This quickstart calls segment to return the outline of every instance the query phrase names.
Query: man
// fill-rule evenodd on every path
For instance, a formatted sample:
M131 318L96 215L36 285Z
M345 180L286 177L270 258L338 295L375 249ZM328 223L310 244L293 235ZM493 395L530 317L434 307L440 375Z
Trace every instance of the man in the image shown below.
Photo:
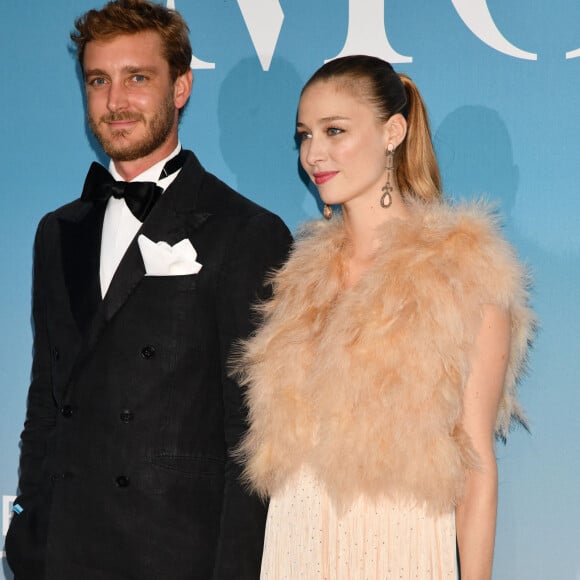
M265 274L282 263L291 241L288 230L277 217L244 198L204 170L192 152L179 152L178 119L192 88L191 51L186 24L176 12L142 0L115 0L78 18L73 38L85 80L89 125L110 159L110 174L96 163L91 167L81 198L45 216L36 235L33 295L34 357L26 423L22 436L19 493L6 543L7 557L17 580L134 580L249 579L258 578L266 507L246 492L239 479L240 468L230 457L246 426L241 388L228 377L227 364L232 344L252 331L251 303L266 297ZM124 185L131 181L152 183Z

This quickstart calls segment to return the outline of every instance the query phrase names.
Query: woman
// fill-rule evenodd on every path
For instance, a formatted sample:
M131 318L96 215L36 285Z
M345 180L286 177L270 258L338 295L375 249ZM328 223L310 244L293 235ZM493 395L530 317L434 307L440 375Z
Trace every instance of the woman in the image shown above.
M240 453L246 462L246 476L253 487L270 501L262 570L262 578L314 579L456 578L458 546L462 579L473 580L491 578L497 502L497 471L494 450L494 434L505 438L512 420L523 420L514 389L532 332L533 318L527 305L526 276L509 245L499 237L496 222L480 203L454 208L441 201L440 181L425 108L414 82L378 58L354 55L329 62L315 73L301 93L297 120L301 165L320 191L326 220L305 227L287 264L273 277L274 299L263 307L264 325L244 346L238 366L248 387L251 427ZM332 217L331 205L341 205L342 217Z

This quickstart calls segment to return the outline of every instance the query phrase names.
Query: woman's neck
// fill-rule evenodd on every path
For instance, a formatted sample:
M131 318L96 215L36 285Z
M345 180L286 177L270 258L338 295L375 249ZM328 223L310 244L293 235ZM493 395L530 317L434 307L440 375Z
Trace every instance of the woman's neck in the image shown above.
M346 259L363 264L370 264L375 254L379 244L378 229L384 224L394 219L403 220L410 218L410 211L398 190L393 192L391 205L387 208L381 207L378 195L376 201L369 205L365 200L354 200L342 206L342 212L349 251Z

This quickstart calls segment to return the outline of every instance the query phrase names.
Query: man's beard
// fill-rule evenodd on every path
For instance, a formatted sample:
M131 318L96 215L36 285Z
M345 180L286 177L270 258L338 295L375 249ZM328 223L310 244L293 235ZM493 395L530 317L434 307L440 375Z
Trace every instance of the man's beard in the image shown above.
M168 95L159 110L151 119L146 127L147 133L139 142L128 144L124 142L124 137L131 132L124 130L115 131L111 137L106 137L100 132L99 125L113 121L132 120L144 122L144 115L127 112L113 113L102 116L98 122L89 113L88 120L90 128L106 154L114 161L131 161L145 157L160 147L166 140L173 128L175 116L175 107L172 95Z

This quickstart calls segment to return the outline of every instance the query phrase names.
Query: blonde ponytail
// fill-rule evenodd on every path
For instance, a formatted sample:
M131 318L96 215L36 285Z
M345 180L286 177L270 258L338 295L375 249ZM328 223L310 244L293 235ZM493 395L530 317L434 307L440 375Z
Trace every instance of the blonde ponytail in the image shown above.
M397 180L402 194L428 202L437 200L441 198L441 179L432 142L427 111L422 98L415 84L406 74L398 73L407 95L407 134L405 139L398 149L395 160Z

